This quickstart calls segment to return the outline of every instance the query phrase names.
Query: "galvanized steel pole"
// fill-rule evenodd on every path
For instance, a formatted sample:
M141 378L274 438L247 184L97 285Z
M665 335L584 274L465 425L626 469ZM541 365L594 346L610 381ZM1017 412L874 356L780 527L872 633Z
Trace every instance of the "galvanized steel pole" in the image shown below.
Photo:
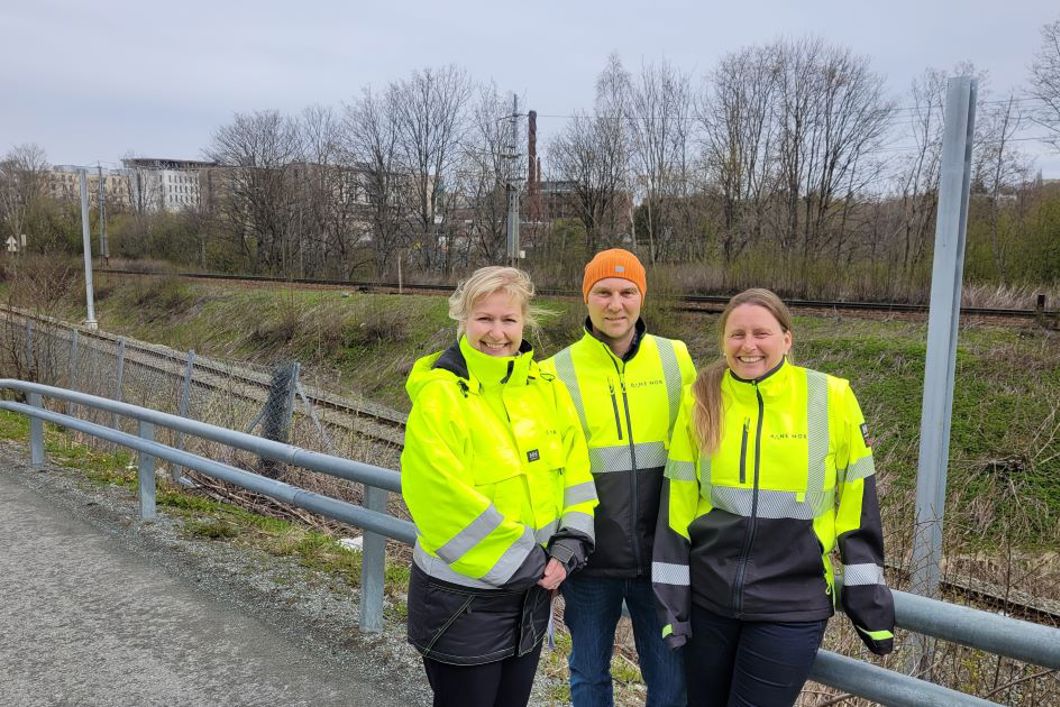
M949 79L946 110L929 317L917 484L916 519L911 571L913 591L926 596L937 596L939 583L942 537L959 313L965 244L974 122L974 107L977 89L976 81L969 77Z
M910 571L912 592L931 597L938 596L941 569L942 541L958 328L966 233L977 82L968 76L948 80L928 329L917 482L916 513ZM930 639L915 635L909 671L927 670L934 643Z
M82 167L79 172L83 242L83 250L85 277L87 317L83 323L88 329L98 329L98 323L95 316L91 257L91 239L89 217L86 170Z

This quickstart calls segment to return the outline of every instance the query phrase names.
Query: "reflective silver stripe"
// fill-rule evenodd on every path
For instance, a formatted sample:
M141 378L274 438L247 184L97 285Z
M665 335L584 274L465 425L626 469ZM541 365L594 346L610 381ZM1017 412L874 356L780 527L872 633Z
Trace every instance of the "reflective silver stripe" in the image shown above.
M472 548L487 537L503 522L503 517L491 503L475 520L474 520L456 535L436 550L436 554L447 563L451 564L457 561Z
M872 455L870 454L852 463L847 470L845 477L846 482L867 478L875 474L874 461Z
M863 563L861 564L843 565L843 586L886 585L883 569L874 563Z
M564 514L561 521L561 527L584 533L595 541L595 525L593 516L581 512L573 511Z
M559 528L559 521L555 520L549 523L545 526L535 531L535 540L542 545L546 545L549 540Z
M595 485L592 481L588 481L575 485L564 488L564 507L567 508L574 505L595 500L597 499L597 495Z
M463 586L478 588L495 588L494 585L468 577L454 571L442 560L429 554L422 548L417 540L414 550L414 563L428 575L438 579Z
M497 586L501 585L507 582L524 561L537 544L533 532L529 527L525 527L523 535L510 547L503 553L495 565L484 575L483 580Z
M696 481L696 472L694 463L690 462L678 461L671 458L667 462L665 470L665 477L672 480L683 481Z
M678 564L653 561L652 566L651 581L655 583L682 586L690 586L690 573L689 566Z
M577 411L586 439L590 439L590 432L587 420L586 413L573 363L570 346L556 354L553 360L557 374L566 387Z
M815 517L813 508L810 503L799 502L795 492L758 489L758 518L811 520ZM710 502L716 508L744 517L751 517L754 494L753 489L722 487L712 487L710 491Z
M633 450L627 445L590 448L589 452L592 472L593 474L630 471L633 467L633 451L636 453L637 468L641 470L655 468L664 467L667 461L667 451L663 442L648 442L633 445Z
M663 467L667 464L668 454L665 443L661 442L651 442L639 443L634 445L638 470L643 470Z
M813 510L815 515L823 514L829 508L823 494L827 456L829 449L829 423L827 374L805 368L807 379L807 432L808 436L807 503Z
M673 342L667 339L652 337L656 343L668 392L669 414L668 439L672 434L680 403L682 390L682 377Z
M699 475L701 488L706 490L704 493L708 492L711 485L712 461L709 455L701 452L699 458ZM704 497L709 499L709 495Z

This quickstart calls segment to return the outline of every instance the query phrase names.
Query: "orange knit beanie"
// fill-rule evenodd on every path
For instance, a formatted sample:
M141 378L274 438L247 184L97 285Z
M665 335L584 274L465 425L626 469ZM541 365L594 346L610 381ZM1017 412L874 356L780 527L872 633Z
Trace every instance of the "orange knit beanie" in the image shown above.
M624 249L615 248L598 252L585 267L582 287L584 300L588 301L588 295L594 284L600 280L611 277L626 279L637 285L642 296L646 295L646 275L644 267L634 254Z

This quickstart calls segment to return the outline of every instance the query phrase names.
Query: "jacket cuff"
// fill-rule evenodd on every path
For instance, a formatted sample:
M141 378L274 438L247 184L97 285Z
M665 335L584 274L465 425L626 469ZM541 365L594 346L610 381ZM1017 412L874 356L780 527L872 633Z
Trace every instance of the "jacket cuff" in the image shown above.
M580 568L585 564L587 556L586 548L583 542L573 537L555 538L550 544L548 552L550 557L560 562L564 567L568 575Z
M535 543L533 548L520 566L502 586L506 588L520 588L533 585L544 575L545 568L547 561L547 556L543 548Z

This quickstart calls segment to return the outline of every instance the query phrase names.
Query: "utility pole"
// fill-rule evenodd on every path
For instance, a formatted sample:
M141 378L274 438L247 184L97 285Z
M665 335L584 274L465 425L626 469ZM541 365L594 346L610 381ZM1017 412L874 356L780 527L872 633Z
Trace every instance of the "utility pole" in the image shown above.
M82 323L89 329L94 330L98 328L98 323L95 317L92 272L91 247L91 239L89 217L87 178L87 168L78 168L80 189L84 263L85 275L87 319Z
M105 268L109 263L109 251L106 234L105 196L104 183L101 165L97 162L98 186L98 208L99 230L100 266Z
M513 107L511 117L511 141L508 152L504 157L508 160L507 179L506 187L508 198L507 233L507 258L509 266L516 267L521 256L519 237L519 201L520 193L518 174L519 156L517 152L518 140L518 122L520 116L518 112L518 96L513 94Z

